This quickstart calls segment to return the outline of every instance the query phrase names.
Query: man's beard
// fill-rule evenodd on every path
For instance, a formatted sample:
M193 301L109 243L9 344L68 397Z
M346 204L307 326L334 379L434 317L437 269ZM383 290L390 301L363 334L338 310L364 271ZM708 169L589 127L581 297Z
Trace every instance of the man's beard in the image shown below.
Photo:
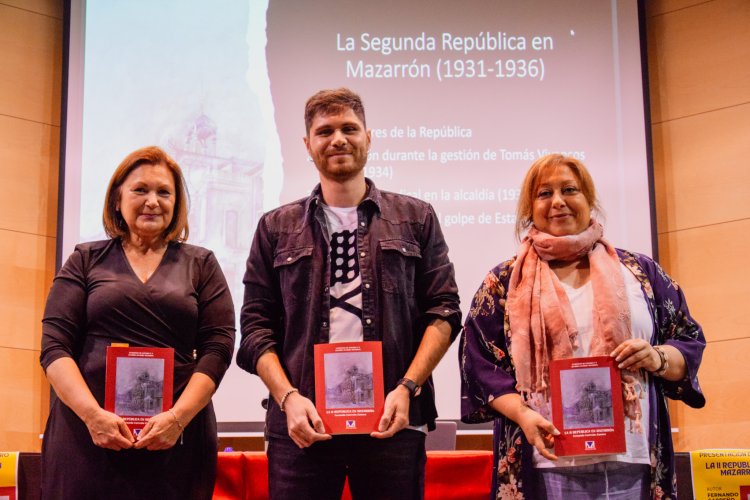
M325 158L325 165L315 165L321 174L329 179L339 182L347 181L358 176L365 166L367 159L366 155L365 157L355 154L352 159L354 160L351 164L343 165L330 164Z

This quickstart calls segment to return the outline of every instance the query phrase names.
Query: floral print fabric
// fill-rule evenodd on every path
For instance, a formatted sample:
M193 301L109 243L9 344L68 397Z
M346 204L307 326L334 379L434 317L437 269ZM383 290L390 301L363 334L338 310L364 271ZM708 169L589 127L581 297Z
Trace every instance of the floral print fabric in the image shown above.
M473 299L459 347L459 357L462 381L461 409L462 421L469 423L494 422L494 452L493 491L497 499L536 499L533 480L532 450L520 428L512 421L495 412L489 404L494 398L516 391L515 369L510 354L512 330L505 307L508 283L516 259L511 259L500 264L489 272ZM698 382L697 373L705 346L703 331L690 315L682 290L662 269L656 262L646 256L617 249L619 260L634 274L640 284L654 323L653 345L670 344L681 352L686 362L686 375L681 381L672 382L656 377L649 377L649 413L648 417L651 464L651 494L654 499L676 499L676 483L670 421L667 409L666 397L683 401L691 407L700 408L706 403Z

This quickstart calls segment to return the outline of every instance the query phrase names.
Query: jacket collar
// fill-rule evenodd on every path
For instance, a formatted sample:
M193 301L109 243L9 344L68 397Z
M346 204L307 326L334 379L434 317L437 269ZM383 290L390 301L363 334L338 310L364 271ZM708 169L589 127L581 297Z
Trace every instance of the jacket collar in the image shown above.
M377 212L381 212L381 193L375 185L373 181L368 178L364 178L367 185L367 192L365 198L359 203L358 207L365 209L372 209ZM321 185L317 184L306 202L305 212L309 214L316 208L323 203L323 199L321 189Z

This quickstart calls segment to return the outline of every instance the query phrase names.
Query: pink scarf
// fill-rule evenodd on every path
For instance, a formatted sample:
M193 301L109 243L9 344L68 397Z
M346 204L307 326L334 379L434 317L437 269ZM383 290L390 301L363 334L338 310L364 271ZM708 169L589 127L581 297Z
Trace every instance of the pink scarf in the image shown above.
M578 332L570 302L559 280L547 262L552 260L572 261L588 255L593 296L593 335L590 348L590 356L608 355L616 346L631 337L630 311L619 261L615 249L603 239L603 227L593 220L588 228L579 234L556 237L532 228L520 246L516 262L510 278L507 304L510 326L511 353L516 371L517 390L522 393L538 392L546 394L549 386L549 360L572 357L577 341Z

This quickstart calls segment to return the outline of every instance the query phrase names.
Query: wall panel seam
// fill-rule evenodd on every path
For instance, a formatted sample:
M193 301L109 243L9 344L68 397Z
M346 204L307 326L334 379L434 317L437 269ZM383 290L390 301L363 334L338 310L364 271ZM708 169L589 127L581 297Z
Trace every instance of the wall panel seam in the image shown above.
M665 235L698 229L699 229L717 226L727 224L746 221L750 220L750 218L746 217L745 218L735 219L716 222L714 223L697 226L694 226L683 228L660 232L657 232L658 236Z
M22 234L32 236L36 236L50 239L54 240L58 237L55 235L48 235L35 233L7 228L0 227L0 232L7 232L11 233Z
M734 338L721 339L713 340L706 340L706 344L717 344L725 342L739 341L743 341L750 340L750 337L736 337Z
M714 112L721 111L743 106L750 104L750 101L745 101L726 106L712 109L690 114L659 121L652 121L652 125L659 125L679 120L693 117L708 114Z
M649 16L649 19L652 19L669 14L685 10L710 3L712 3L716 0L708 0L703 2L667 11L656 14Z
M4 3L0 0L0 6L11 8L21 11L53 19L63 21L62 17L58 17L32 10L19 7L15 5L11 5Z
M58 129L62 126L58 124L54 124L36 120L32 120L30 119L12 115L1 113L0 112L0 116L15 119L37 124L44 125Z
M26 351L34 353L41 353L41 349L33 349L21 348L17 347L0 345L0 350L4 349L8 350L19 351ZM40 320L41 322L41 317Z

